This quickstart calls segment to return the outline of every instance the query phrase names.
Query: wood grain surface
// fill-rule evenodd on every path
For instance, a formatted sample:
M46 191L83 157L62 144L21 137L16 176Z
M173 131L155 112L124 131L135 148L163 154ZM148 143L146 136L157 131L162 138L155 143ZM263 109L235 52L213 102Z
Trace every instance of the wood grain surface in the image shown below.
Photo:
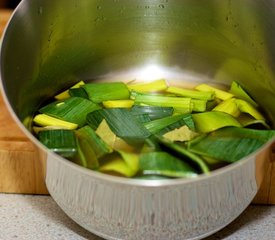
M13 193L24 193L47 194L46 186L44 181L46 157L25 135L17 125L11 116L4 103L3 98L0 91L0 192ZM0 10L0 35L1 35L6 24L11 15L12 12L7 10Z
M11 117L4 104L4 103L0 92L0 171L0 192L46 194L47 190L44 182L45 168L45 156L28 139L19 128ZM263 179L262 182L261 187L253 203L270 204L275 204L275 154L271 149L275 149L275 143L273 147L262 156L267 161L258 168L263 168L265 174L263 177L260 173L259 179ZM7 10L0 10L0 37L7 22L10 17L12 12Z

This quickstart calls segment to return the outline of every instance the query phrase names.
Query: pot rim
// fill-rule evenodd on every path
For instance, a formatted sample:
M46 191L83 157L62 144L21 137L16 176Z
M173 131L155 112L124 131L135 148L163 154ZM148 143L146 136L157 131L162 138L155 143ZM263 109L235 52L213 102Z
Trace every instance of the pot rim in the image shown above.
M9 27L12 20L17 13L19 8L24 5L24 1L21 1L12 14L3 32L2 38L0 44L0 91L4 100L5 105L14 120L26 136L41 150L47 154L47 158L52 158L59 161L68 166L73 168L83 174L88 175L98 180L102 180L107 181L118 184L134 186L147 187L159 187L172 186L186 184L193 182L197 182L202 181L219 176L235 170L237 169L248 161L251 161L256 158L259 153L265 150L275 141L275 137L262 146L254 152L239 160L226 166L212 171L208 174L201 174L193 178L182 178L162 180L153 180L135 179L123 177L109 175L104 173L97 172L90 169L85 168L62 157L46 148L33 134L29 132L14 112L12 107L5 92L2 77L2 44L5 40L6 33Z

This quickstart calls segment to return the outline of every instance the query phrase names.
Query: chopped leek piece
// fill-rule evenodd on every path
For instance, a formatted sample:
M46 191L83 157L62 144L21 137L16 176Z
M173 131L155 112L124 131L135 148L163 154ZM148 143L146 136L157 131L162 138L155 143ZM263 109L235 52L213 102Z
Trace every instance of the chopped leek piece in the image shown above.
M77 154L75 158L73 161L81 166L94 170L98 169L99 165L98 159L95 152L94 151L91 146L90 141L89 139L80 137L77 137Z
M138 94L135 98L135 104L144 104L153 106L166 107L184 108L189 112L191 112L191 98L175 97L170 97L158 95L150 94Z
M195 99L206 100L213 100L215 95L213 91L205 92L200 91L196 90L186 89L175 87L169 87L166 91L170 93L174 93L174 94Z
M63 100L70 97L69 90L69 89L67 90L66 90L55 96L55 99L59 100ZM79 82L71 87L70 89L72 89L78 88L86 84L82 81Z
M140 168L143 174L148 175L159 175L171 177L196 177L197 175L196 171L193 168L183 161L171 155L166 152L149 152L151 153L147 153L141 154L139 162Z
M181 146L162 137L158 137L156 138L159 142L159 143L163 145L170 150L171 153L175 153L178 157L179 156L183 157L186 162L190 165L193 166L194 164L194 168L198 169L199 172L204 173L208 173L209 171L209 169L207 165L202 158L190 151L183 146Z
M87 99L88 99L88 96L86 92L83 88L73 88L69 89L69 95L72 97L81 97Z
M174 141L179 141L183 142L184 141L188 141L192 139L198 135L198 133L192 131L185 125L183 126L175 129L171 131L164 134L163 137L170 140L171 141L176 142Z
M87 151L92 151L94 152L96 157L99 158L113 151L110 146L107 145L95 132L92 128L88 126L85 126L77 130L76 131L76 135L80 141L79 142L80 146L83 152L82 140L85 140L87 144L88 145L84 146L88 148Z
M189 114L185 114L187 115L178 115L170 116L163 118L152 121L144 124L145 128L149 130L150 132L154 134L159 132L163 129L166 128L171 125L181 120L183 120L180 125L182 125L181 126L186 124L184 120L189 116L191 115ZM177 127L176 125L175 129Z
M143 153L158 151L162 151L161 150L158 140L155 136L156 135L152 135L146 139L144 143L143 147L141 151Z
M237 161L255 151L265 143L275 137L275 130L258 130L243 128L232 127L228 127L213 132L196 138L190 141L189 144L188 149L193 152L199 154L203 156L210 157L223 161L229 162L233 162Z
M209 165L216 165L222 163L222 161L215 159L215 158L203 156L204 161Z
M241 114L240 113L239 109L236 103L236 99L235 98L231 98L223 101L215 107L212 111L218 111L227 113L233 116L233 117L237 117Z
M190 109L182 108L177 108L179 107L175 108L172 109L174 109L173 114L173 115L184 114L190 113Z
M232 94L217 88L211 86L206 84L201 84L197 86L194 88L200 91L207 92L211 91L215 93L215 97L222 100L226 100L233 97L234 95Z
M136 116L140 115L144 115L144 114L148 116L150 120L154 120L170 116L172 115L174 110L173 109L172 107L167 107L149 106L142 106L136 105L132 107L131 112L132 114Z
M233 81L231 84L230 93L234 94L235 96L248 102L254 106L255 107L259 106L258 105L249 95L237 82Z
M47 126L43 127L39 126L33 126L33 128L32 128L34 132L34 133L38 134L42 131L55 130L66 129L68 129L63 127L57 126Z
M118 152L123 159L127 166L132 170L132 174L131 175L133 176L138 172L139 168L139 155L134 153L130 153L122 151L118 151Z
M228 114L223 112L218 112L210 111L212 112L208 112L192 114L192 116L195 126L196 131L203 133L206 133L217 130L217 129L230 126L241 127L241 125L235 118Z
M111 101L103 101L102 103L105 108L131 108L133 106L134 102L133 100L115 100Z
M54 102L45 106L40 109L39 108L39 112L43 113L62 120L67 121L78 124L81 128L86 122L86 116L87 114L100 108L98 105L86 99L78 97L71 97L67 99L66 99L62 102Z
M201 100L195 99L191 99L191 107L192 111L198 112L202 112L206 111L206 108L207 100Z
M157 92L166 90L168 86L167 85L166 81L163 79L159 79L161 80L157 80L150 82L141 83L135 84L129 84L128 86L129 90L131 90L139 92Z
M250 115L245 113L242 113L237 119L243 127L247 127L249 126L258 124L262 125L265 129L270 129L270 126L264 121L266 120L260 119L258 120L254 118Z
M208 101L206 104L206 111L210 111L214 109L221 101L222 100L216 99L214 100Z
M135 170L131 169L124 160L121 156L121 155L116 152L112 154L111 154L106 157L106 159L103 164L99 167L99 171L102 172L113 173L117 173L123 176L128 177L132 177L136 174Z
M249 103L245 101L240 99L236 99L236 103L238 107L241 112L249 114L255 118L257 120L265 120L264 116L255 108Z
M78 127L78 125L77 124L66 121L61 120L47 115L45 114L39 114L35 116L33 120L34 123L40 126L53 126L68 129L77 129Z
M71 130L45 130L47 131L42 131L38 133L38 138L42 144L44 144L47 148L56 153L62 156L68 158L73 158L77 151L76 140L74 132Z
M96 125L101 117L100 123L104 119L105 119L112 131L119 137L130 143L137 143L142 142L152 134L144 127L142 123L138 121L135 117L129 110L121 108L115 108L113 109L103 109L95 111L87 115L87 120L88 124L92 124L94 126Z
M88 155L87 155L82 151L80 146L79 143L80 140L76 138L77 152L76 156L71 160L75 163L83 167L91 169L94 169L98 167L98 162L96 156L95 158L94 152L87 152ZM92 158L87 156L92 153L93 153L93 154ZM95 160L96 163L94 164L95 163L90 160ZM86 140L85 143L87 143Z
M147 123L151 121L151 120L148 113L143 113L145 114L134 115L135 118L141 123Z
M100 103L104 101L113 100L120 100L129 99L130 94L128 89L126 85L124 83L120 82L112 82L108 83L89 83L84 85L83 87L87 93L89 97L89 99L96 103Z
M122 139L116 136L112 131L108 125L105 119L100 123L100 124L96 130L96 134L108 145L114 149L128 152L134 152L135 150L135 148L131 145L130 145Z

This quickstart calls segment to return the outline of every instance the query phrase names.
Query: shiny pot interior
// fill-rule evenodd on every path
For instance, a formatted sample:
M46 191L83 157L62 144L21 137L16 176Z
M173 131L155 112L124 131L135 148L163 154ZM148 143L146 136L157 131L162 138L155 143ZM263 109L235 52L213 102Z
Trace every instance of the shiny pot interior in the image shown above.
M97 80L103 78L111 78L129 80L135 79L164 77L181 83L203 81L225 85L229 85L233 79L238 81L258 102L270 121L271 126L275 128L275 41L275 1L269 0L231 0L227 1L213 0L134 0L92 0L70 1L23 0L15 12L6 30L1 49L1 76L3 89L11 109L22 124L29 130L32 115L44 101L58 92L80 80ZM141 189L131 187L126 180L115 180L111 177L102 177L93 172L76 166L50 154L48 163L47 184L50 192L64 211L83 226L88 229L110 239L130 239L131 230L127 232L123 226L130 221L114 218L114 227L111 222L112 215L105 214L105 210L94 210L81 212L84 208L78 208L85 197L75 200L75 192L80 191L92 199L89 193L94 185L102 186L108 193L104 199L112 199L111 191L115 188L117 201L127 204L132 201L129 196L130 191L136 198L140 194L140 203L154 213L154 207L148 203L148 199L161 199L159 206L163 207L161 201L170 201L168 196L180 197L183 204L193 202L192 197L186 200L186 193L196 197L206 196L207 192L201 192L209 186L216 193L211 196L211 204L206 209L216 208L217 212L202 214L203 223L198 220L195 205L203 204L196 200L190 211L183 210L189 218L196 215L196 219L188 222L184 217L174 222L172 215L171 222L179 224L187 221L192 228L186 228L186 235L182 229L174 227L175 234L161 233L158 228L145 228L148 223L133 221L131 227L137 224L135 236L141 239L173 238L173 236L181 236L185 238L193 238L210 234L235 218L249 203L255 194L255 186L251 182L255 177L255 168L247 163L233 167L229 166L224 176L202 177L202 181L187 182L183 187L178 183L164 184L162 190L165 195L155 189L142 188L143 182L138 185ZM236 201L230 200L230 204L215 205L220 202L226 188L234 189L236 174L242 179L243 184L240 188L240 194L233 197ZM218 219L224 208L235 213L211 227L210 215ZM74 188L75 179L88 182L84 188ZM162 214L150 214L151 224L159 218ZM110 222L110 228L102 227L107 215ZM247 194L244 201L240 203L242 194ZM93 214L99 218L95 220L88 218ZM64 190L66 184L70 185L69 191ZM170 231L170 224L162 223L166 227ZM242 171L249 172L248 176L243 176ZM100 209L100 201L95 206ZM76 176L73 180L67 176ZM60 195L63 190L67 194ZM104 209L109 205L105 202ZM196 192L190 191L196 187ZM90 206L96 203L96 198ZM201 226L200 231L195 226ZM87 201L82 204L88 206ZM100 190L96 188L93 193Z
M149 64L179 69L186 73L200 75L212 81L228 85L233 79L239 81L263 108L274 126L275 118L275 87L274 72L275 44L273 40L275 33L274 8L275 2L268 0L262 1L245 0L241 1L233 0L229 1L207 0L202 1L192 0L179 1L175 0L149 0L141 1L111 0L53 1L55 2L29 0L22 3L17 10L10 23L4 38L1 53L1 75L5 92L13 109L18 117L22 120L31 115L43 101L62 89L67 87L80 79L96 79L101 76L110 73L123 71L133 68L141 68Z

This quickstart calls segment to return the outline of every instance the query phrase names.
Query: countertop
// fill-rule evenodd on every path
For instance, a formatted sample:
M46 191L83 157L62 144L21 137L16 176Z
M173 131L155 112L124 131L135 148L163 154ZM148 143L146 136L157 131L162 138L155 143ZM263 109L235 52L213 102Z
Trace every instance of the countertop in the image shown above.
M72 221L58 206L50 196L32 195L0 194L0 240L14 240L12 239L25 240L39 239L48 240L99 240L102 239L90 233ZM204 240L215 240L219 239L236 240L271 240L275 239L275 206L251 205L241 214L242 215L225 228Z

